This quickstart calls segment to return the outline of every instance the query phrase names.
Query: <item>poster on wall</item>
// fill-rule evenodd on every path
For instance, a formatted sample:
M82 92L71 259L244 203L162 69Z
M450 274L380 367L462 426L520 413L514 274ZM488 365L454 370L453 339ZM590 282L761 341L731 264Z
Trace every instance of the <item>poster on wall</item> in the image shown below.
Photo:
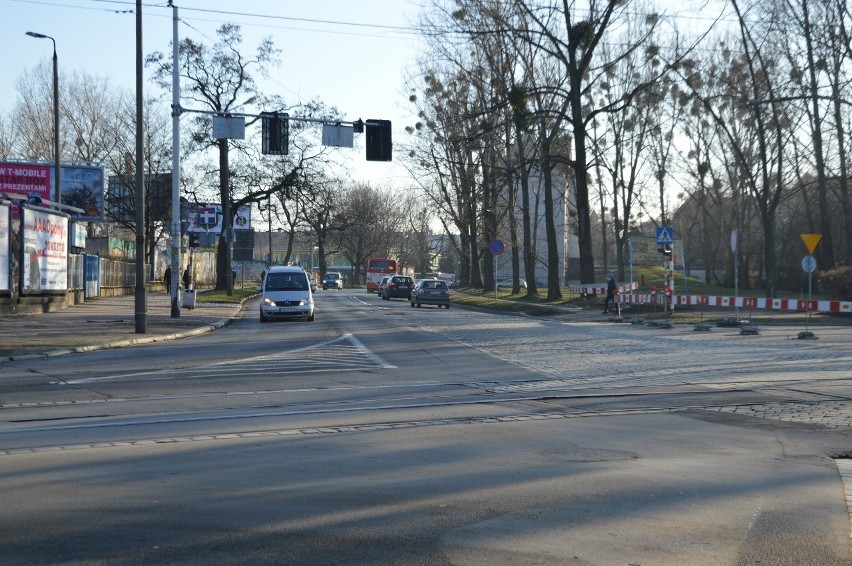
M21 250L20 267L21 281L20 288L22 294L32 294L52 292L67 292L68 270L68 216L41 209L24 206L22 210L21 233Z
M8 201L0 202L0 292L7 292L11 290L10 284L11 280L10 271L11 267L10 260L10 233L11 207Z

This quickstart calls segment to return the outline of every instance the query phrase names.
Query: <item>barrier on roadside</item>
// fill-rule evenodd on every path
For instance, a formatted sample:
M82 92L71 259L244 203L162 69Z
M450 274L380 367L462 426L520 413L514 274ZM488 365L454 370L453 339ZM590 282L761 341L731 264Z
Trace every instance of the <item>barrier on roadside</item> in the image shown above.
M580 286L573 290L578 294L583 295L606 295L607 289L606 283L598 285L592 285ZM624 284L618 286L618 290L620 294L628 293L637 289L639 286L638 281Z
M636 294L622 293L615 299L619 302L629 304L670 304L688 306L719 307L740 308L762 310L773 310L832 313L852 313L852 301L838 301L791 299L778 299L751 297L718 296L702 295L675 295L667 298L665 294Z

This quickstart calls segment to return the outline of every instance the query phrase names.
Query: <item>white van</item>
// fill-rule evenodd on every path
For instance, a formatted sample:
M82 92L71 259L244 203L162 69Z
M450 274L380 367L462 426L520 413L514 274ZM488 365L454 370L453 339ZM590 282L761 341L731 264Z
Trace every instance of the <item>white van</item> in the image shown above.
M274 319L303 318L309 321L314 321L314 299L308 276L302 268L297 266L272 266L267 271L258 289L261 293L260 308L260 322L267 322Z

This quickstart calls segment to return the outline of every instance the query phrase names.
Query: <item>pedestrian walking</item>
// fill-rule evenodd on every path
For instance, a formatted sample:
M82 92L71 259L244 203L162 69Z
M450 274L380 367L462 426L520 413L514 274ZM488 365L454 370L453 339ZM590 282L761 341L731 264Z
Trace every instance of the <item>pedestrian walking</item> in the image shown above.
M183 282L185 290L190 290L192 279L190 273L189 268L186 268L183 274Z
M615 301L615 297L618 293L617 286L613 275L609 275L607 281L607 285L605 301L603 314L608 313L608 305L610 301L612 301L614 309L618 310Z

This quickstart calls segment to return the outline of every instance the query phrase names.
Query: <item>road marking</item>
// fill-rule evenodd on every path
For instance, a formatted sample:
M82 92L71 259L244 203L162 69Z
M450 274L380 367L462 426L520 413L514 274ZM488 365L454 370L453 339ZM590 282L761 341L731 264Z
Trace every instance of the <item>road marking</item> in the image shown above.
M63 383L74 385L120 380L139 377L166 379L174 379L177 372L184 372L194 377L208 377L213 373L229 371L236 365L240 366L243 374L251 367L251 371L262 374L274 373L278 374L329 371L342 371L363 368L395 369L397 366L388 363L371 351L350 332L339 337L325 342L287 351L219 362L181 369L169 368L139 372L109 375L64 381Z

